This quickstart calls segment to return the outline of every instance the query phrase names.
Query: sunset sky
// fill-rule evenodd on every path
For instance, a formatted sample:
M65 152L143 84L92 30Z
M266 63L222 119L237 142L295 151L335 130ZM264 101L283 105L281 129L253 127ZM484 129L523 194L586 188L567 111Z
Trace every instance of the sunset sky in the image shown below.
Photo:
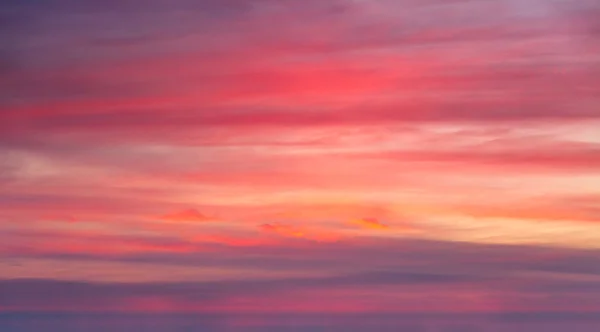
M594 0L0 0L0 332L150 331L361 331L452 332L594 332L600 330L600 3Z

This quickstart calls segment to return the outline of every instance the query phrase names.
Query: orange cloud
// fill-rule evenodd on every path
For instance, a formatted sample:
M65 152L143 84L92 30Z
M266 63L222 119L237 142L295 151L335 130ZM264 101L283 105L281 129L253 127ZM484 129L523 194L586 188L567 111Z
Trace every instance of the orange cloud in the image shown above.
M215 221L216 219L212 217L207 216L201 213L195 209L189 209L165 215L160 217L161 220L181 222L193 221L198 222L202 222Z
M361 219L355 220L350 223L353 224L353 225L368 229L384 230L390 228L389 226L384 224L373 218L363 218Z

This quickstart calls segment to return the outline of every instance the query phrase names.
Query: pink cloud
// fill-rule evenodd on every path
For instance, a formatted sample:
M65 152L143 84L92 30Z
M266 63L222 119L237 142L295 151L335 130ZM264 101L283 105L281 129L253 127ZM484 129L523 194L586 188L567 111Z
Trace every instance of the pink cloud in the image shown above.
M190 221L191 222L205 222L216 221L216 218L207 216L201 213L195 209L188 209L161 216L160 219L165 221L186 222Z
M333 233L335 232L328 231L305 227L297 227L279 223L274 223L272 224L263 224L258 227L263 231L269 233L273 233L281 236L295 238L299 238L311 240L321 242L325 242L336 241L342 237L338 234Z

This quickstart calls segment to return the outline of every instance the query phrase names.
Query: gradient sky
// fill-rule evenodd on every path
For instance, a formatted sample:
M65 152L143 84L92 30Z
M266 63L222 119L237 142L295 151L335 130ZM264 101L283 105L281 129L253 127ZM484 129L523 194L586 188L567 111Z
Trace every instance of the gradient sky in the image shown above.
M600 327L600 2L593 0L0 0L0 330L9 332L142 331L404 331L411 332L598 331Z

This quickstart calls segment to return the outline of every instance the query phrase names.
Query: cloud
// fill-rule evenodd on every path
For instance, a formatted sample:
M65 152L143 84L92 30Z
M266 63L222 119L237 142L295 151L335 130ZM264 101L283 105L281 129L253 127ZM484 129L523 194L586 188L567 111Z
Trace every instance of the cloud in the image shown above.
M158 252L192 252L200 249L200 245L178 237L169 235L149 235L127 234L126 232L116 233L104 230L87 230L84 224L78 230L72 227L60 229L55 223L54 228L38 224L38 229L9 229L4 231L5 237L5 245L0 251L6 255L18 255L22 254L34 256L57 255L87 255L99 257L116 257L129 254Z
M363 219L358 219L350 222L350 224L363 228L369 229L380 230L386 230L390 228L389 226L384 224L377 220L372 218L361 218Z
M330 231L326 231L315 229L308 228L304 227L296 227L284 224L278 223L271 224L263 224L258 227L264 232L277 234L281 236L295 238L300 238L317 241L323 241L327 242L331 241L335 241L341 238L341 236Z
M479 14L495 7L483 1L453 3L451 8L462 8L451 15L440 6L429 4L400 5L386 1L373 3L363 1L255 2L236 1L218 4L213 1L192 5L185 1L154 1L143 8L130 2L123 12L95 3L70 6L56 3L52 6L12 4L14 15L35 17L17 38L25 41L9 50L20 53L21 72L2 84L8 95L0 120L2 128L18 141L84 138L91 143L188 139L208 130L225 129L244 137L245 131L269 128L305 128L347 126L381 126L396 123L517 123L599 119L596 106L597 80L583 50L553 41L534 43L529 36L533 34L546 40L556 32L554 26L561 23L562 15L547 17L548 31L542 31L526 22L512 24L521 14L518 9L505 10L494 25L484 25ZM120 46L97 45L97 40L122 41ZM93 19L80 21L78 12L94 12ZM564 38L575 41L580 33L575 28ZM549 52L551 60L546 60L540 49ZM266 22L278 22L277 32ZM459 55L461 49L475 50L465 55ZM68 29L52 24L59 19ZM167 89L165 81L178 82Z
M579 282L577 278L570 280L570 276L592 276L600 274L598 250L590 250L529 246L478 244L461 242L369 237L357 237L341 239L337 241L313 241L301 243L290 241L280 241L266 245L243 246L217 245L209 241L192 244L181 238L162 234L149 237L134 236L113 238L105 236L76 233L70 234L81 243L94 244L111 243L104 248L119 248L118 243L145 243L157 246L174 246L173 250L151 251L124 251L117 255L103 255L85 251L50 250L33 250L44 247L43 238L55 238L56 243L68 243L69 238L56 233L20 234L18 239L8 233L4 245L9 248L19 243L32 249L10 251L9 255L13 257L68 259L111 260L135 264L144 262L169 265L196 266L200 260L204 267L227 267L256 268L266 271L311 271L317 273L346 273L350 267L353 271L382 271L442 274L472 274L486 279L491 276L500 279L521 273L535 276L536 272L548 273L548 277L564 277L565 281ZM195 246L196 250L176 250L182 246L189 249Z
M595 299L600 291L598 250L556 249L530 246L482 245L456 242L365 238L356 238L334 242L310 242L299 245L284 240L276 245L239 247L233 246L203 246L203 250L155 250L125 251L115 254L85 250L26 251L4 252L2 257L28 257L91 261L117 261L127 263L135 270L136 264L153 263L155 268L169 271L169 266L194 267L201 261L203 268L237 269L250 268L264 273L247 279L236 275L233 281L217 275L212 280L200 282L182 282L172 279L162 282L104 283L51 280L0 280L3 293L0 303L5 309L31 311L140 311L148 310L148 303L163 303L152 310L208 312L232 310L242 312L259 308L264 311L296 311L313 302L312 308L329 312L327 308L338 308L343 311L359 307L361 312L403 312L421 307L449 312L456 309L456 299L461 299L461 311L517 311L564 310L564 298L569 299L571 313L600 310L600 303ZM103 236L92 237L72 234L71 238L81 238L81 242L90 245L103 243L106 248L118 248L124 244L138 243L179 245L171 239L148 239L122 238L120 243ZM23 245L42 246L41 240L54 237L57 243L75 241L46 234L41 234L27 242L18 241ZM12 247L11 235L2 245Z
M358 154L354 157L371 158L404 163L425 163L463 164L473 168L488 167L504 168L509 167L524 170L538 171L542 170L562 172L576 171L581 172L595 172L600 165L600 145L595 143L571 144L567 142L541 142L537 145L529 143L527 138L523 138L522 142L516 141L511 144L498 147L491 144L482 144L463 147L446 148L435 150L396 150Z
M109 223L120 220L125 217L130 220L138 220L145 214L149 212L158 212L162 209L175 206L162 194L150 191L139 191L132 188L124 189L118 193L114 192L110 185L91 184L84 191L71 181L78 182L77 177L60 176L64 189L59 193L45 186L43 181L38 182L34 193L30 190L18 191L6 191L0 194L0 204L3 214L11 217L6 219L31 223L45 219L49 216L68 215L83 221L97 221L101 220ZM94 188L95 193L90 193L90 188Z
M216 221L216 219L212 217L207 216L201 213L195 209L189 209L165 215L160 217L161 220L179 222L203 222Z
M575 197L558 197L547 196L543 197L537 197L532 199L509 202L502 202L494 204L476 203L467 203L453 208L463 214L479 218L510 218L520 220L553 221L582 222L600 222L600 210L598 207L597 197L595 202L593 198L582 199ZM593 199L588 202L587 199Z
M194 307L200 305L209 307L213 303L245 295L259 296L266 293L317 288L359 286L392 285L454 284L469 281L470 277L431 274L384 272L369 272L318 278L295 278L266 280L171 283L98 283L35 279L1 280L0 285L5 290L0 302L1 307L12 309L49 310L62 308L66 305L69 310L75 310L79 307L84 310L104 310L115 304L116 308L136 311L138 308L124 308L118 303L130 303L137 298L161 298L164 302Z
M281 235L293 237L304 237L305 233L299 230L287 225L277 224L264 224L260 226L260 229L267 232L273 232Z
M406 309L422 301L416 299L425 293L440 303L431 303L442 312L453 312L452 299L461 298L467 287L484 299L486 309L476 306L484 304L466 296L461 308L476 305L470 310L483 309L487 313L517 312L521 311L538 312L546 310L563 310L562 302L554 299L558 296L584 301L578 305L571 303L570 312L583 313L600 309L598 300L592 301L600 290L598 281L580 281L566 278L558 282L550 275L546 279L543 274L529 276L506 273L500 276L480 270L436 271L423 272L387 269L362 272L342 272L323 277L292 277L272 279L240 280L225 280L197 282L98 283L65 281L46 279L20 279L0 281L4 297L0 298L0 305L10 310L33 311L47 311L64 310L72 312L104 311L119 312L142 311L148 308L143 305L145 299L153 299L165 305L160 310L180 310L199 312L227 311L234 308L244 311L252 309L247 306L235 307L236 299L251 299L255 309L258 303L265 305L257 312L285 311L285 307L294 308L294 300L321 301L325 304L336 305L344 301L348 304L356 303L357 298L370 301L371 305L363 308L362 312L373 312L386 308L388 312L406 313ZM486 307L492 303L500 304L502 307ZM587 284L586 289L572 287ZM398 294L389 298L390 292ZM570 287L558 287L561 283ZM283 306L277 310L273 305ZM319 302L313 303L320 308Z

